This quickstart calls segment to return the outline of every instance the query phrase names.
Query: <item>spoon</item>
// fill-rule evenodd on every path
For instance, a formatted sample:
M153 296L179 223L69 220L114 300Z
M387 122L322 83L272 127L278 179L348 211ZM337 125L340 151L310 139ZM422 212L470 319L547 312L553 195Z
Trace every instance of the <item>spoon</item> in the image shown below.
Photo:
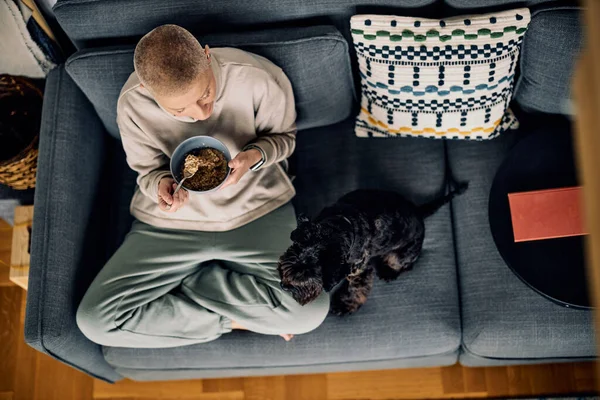
M191 171L188 169L184 169L183 174L183 178L179 183L172 195L173 197L180 190L185 180L191 178L197 172L195 171ZM171 205L167 205L166 209L169 210L171 209Z

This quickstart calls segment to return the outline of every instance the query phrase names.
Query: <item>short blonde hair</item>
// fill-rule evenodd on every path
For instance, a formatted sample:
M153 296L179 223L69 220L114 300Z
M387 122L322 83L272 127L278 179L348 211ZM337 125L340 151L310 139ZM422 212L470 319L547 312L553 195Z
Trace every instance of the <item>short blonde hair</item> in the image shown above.
M142 84L148 88L151 92L162 95L174 95L184 93L199 76L210 68L209 60L201 45L192 34L185 29L176 25L163 25L156 28L144 36L137 44L134 55L134 68Z

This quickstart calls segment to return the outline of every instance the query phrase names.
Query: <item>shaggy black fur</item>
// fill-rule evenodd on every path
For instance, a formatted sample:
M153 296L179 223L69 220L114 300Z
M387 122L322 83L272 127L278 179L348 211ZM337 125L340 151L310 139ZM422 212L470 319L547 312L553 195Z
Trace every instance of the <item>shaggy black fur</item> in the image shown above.
M401 272L411 269L420 254L425 234L424 219L434 213L455 196L464 192L468 184L461 184L447 195L431 203L418 207L395 192L375 190L358 190L345 195L332 206L324 209L314 221L301 217L297 229L291 233L293 245L281 256L278 268L280 275L282 289L289 292L298 303L305 305L317 298L323 290L330 292L345 277L344 283L332 296L331 312L340 315L356 312L365 302L372 287L374 271L381 280L390 281L396 279Z

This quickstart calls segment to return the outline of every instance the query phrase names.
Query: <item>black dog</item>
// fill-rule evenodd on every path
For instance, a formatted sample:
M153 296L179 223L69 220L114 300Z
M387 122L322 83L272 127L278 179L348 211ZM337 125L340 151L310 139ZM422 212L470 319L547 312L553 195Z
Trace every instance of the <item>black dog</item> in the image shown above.
M374 271L382 280L389 281L396 279L401 272L411 269L420 254L425 234L424 219L434 213L455 196L464 192L468 184L461 184L447 195L428 204L418 207L395 192L375 190L358 190L345 195L333 206L325 208L314 221L301 217L297 228L291 234L292 246L281 256L278 267L282 289L290 293L297 302L304 305L316 299L324 289L329 292L345 277L343 284L334 294L331 305L331 313L342 315L356 312L365 302L372 287Z

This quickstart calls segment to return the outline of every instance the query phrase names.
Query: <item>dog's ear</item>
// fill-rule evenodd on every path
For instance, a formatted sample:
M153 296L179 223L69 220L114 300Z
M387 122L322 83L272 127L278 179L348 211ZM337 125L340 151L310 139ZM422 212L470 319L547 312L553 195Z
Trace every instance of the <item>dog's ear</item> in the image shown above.
M298 220L299 222L298 227L292 232L290 237L293 242L298 243L302 243L304 244L310 241L313 236L317 233L317 225L312 223L308 218L301 216Z

